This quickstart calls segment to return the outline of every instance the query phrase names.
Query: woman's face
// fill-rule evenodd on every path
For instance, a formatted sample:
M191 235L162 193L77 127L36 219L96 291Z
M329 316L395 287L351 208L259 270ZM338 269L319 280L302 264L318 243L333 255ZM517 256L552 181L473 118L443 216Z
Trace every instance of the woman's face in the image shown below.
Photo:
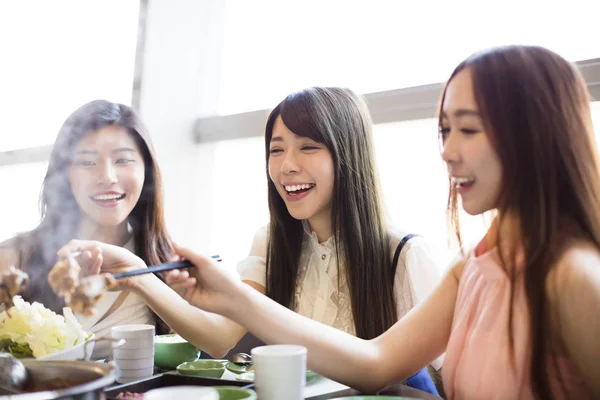
M139 148L131 134L118 125L110 125L87 135L82 139L76 148L70 171L70 182L72 192L79 206L88 220L100 226L107 227L120 225L125 222L140 198L145 176L145 168L143 156Z
M498 155L490 142L488 134L485 129L475 98L470 70L466 69L457 74L450 82L447 87L442 110L440 131L443 144L442 158L446 162L452 185L460 196L464 210L471 215L477 215L496 208L500 194L502 182L502 165Z
M274 124L270 145L268 163L269 175L279 194L284 201L291 216L296 219L309 221L319 219L330 222L335 176L333 159L331 154L324 144L316 142L309 138L297 135L287 128L279 115Z

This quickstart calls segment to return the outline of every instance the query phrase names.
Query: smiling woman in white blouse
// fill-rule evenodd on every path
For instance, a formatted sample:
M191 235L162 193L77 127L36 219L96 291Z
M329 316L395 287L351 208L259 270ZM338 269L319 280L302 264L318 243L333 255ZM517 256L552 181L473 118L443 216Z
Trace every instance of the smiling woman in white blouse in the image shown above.
M422 238L389 231L384 221L380 200L372 137L371 119L364 100L348 89L315 87L289 95L273 110L268 118L265 135L270 223L256 233L250 255L237 266L242 280L281 304L305 316L362 338L371 339L381 334L429 294L440 277ZM424 370L420 378L431 380Z
M440 279L438 269L429 256L423 239L393 232L386 227L380 202L372 138L372 125L367 107L363 99L348 89L315 87L289 95L271 112L266 126L265 137L270 223L256 234L250 255L237 266L240 276L245 283L283 305L305 316L365 339L371 339L383 333L427 295ZM192 307L150 275L143 275L123 283L144 298L148 305L179 334L212 356L221 357L247 333L243 327L223 317ZM132 268L144 267L134 258L127 260L108 246L103 246L104 262L103 271L113 272L111 265ZM168 276L183 298L194 304L194 290L186 271L179 273L174 271ZM435 387L424 369L410 384L435 393ZM90 244L77 243L78 248L86 248Z

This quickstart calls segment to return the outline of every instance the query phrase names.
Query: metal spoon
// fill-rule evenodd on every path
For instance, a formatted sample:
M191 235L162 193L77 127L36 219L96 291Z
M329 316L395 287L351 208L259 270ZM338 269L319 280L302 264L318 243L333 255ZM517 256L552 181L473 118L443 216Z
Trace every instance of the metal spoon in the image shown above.
M236 353L231 355L227 360L231 362L238 365L249 366L252 362L252 356L246 353Z
M28 379L28 371L22 362L11 355L7 353L0 353L0 391L7 393L21 393Z

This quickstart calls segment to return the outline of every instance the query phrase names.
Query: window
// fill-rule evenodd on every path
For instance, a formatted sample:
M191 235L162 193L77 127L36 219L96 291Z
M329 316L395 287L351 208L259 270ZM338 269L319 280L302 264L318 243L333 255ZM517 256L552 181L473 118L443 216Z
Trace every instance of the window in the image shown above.
M0 167L0 185L3 189L2 201L0 211L0 242L13 236L18 233L27 231L36 227L40 220L40 216L38 207L39 195L41 191L42 184L47 168L47 162L20 164Z
M2 120L2 138L0 142L0 152L52 144L60 127L73 110L91 100L101 98L126 104L131 104L137 35L139 2L134 0L79 1L75 0L47 1L26 0L0 3L0 37L5 38L1 45L3 60L0 70L0 109L8 112ZM0 206L0 241L19 233L34 228L39 221L38 200L42 183L47 167L47 161L0 166L0 184L4 192Z
M226 0L223 57L219 111L221 115L271 108L292 91L317 85L349 87L360 93L368 93L445 81L455 65L475 50L510 43L543 45L574 61L598 57L597 32L597 13L591 10L587 0L572 0L566 7L564 2L555 2L510 0L492 3L475 0L457 0L450 2L427 0L409 3L392 0L376 0L364 2L306 0L294 3L275 0Z
M49 144L53 142L60 127L71 112L81 105L91 100L101 98L126 104L131 102L137 34L139 2L133 0L79 1L75 0L47 1L26 0L15 2L1 2L0 7L0 37L7 39L2 41L3 62L0 74L0 110L10 110L10 115L3 118L3 134L0 143L0 152L10 150Z
M440 269L444 269L457 254L458 248L448 240L454 235L448 228L446 217L446 207L448 191L448 183L445 167L440 157L437 135L437 121L433 119L420 120L376 125L374 130L375 146L384 203L390 221L399 229L417 233L426 238ZM200 174L212 169L214 185L211 192L215 194L204 199L202 207L211 207L210 221L202 221L202 228L210 232L210 242L207 246L220 252L224 258L234 263L248 255L254 231L268 222L268 213L264 147L262 136L246 139L217 142L214 160L200 166ZM483 236L489 226L489 221L480 216L472 217L461 211L461 226L464 244L473 244ZM592 104L595 126L600 127L600 101ZM600 133L597 139L600 146Z

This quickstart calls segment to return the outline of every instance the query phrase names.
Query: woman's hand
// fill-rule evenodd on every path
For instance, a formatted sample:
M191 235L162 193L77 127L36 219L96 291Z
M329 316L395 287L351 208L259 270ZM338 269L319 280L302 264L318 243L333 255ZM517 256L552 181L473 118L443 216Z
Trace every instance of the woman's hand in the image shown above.
M207 257L202 256L188 249L180 247L173 243L173 247L179 256L193 263L194 267L182 271L176 270L170 271L166 276L166 282L184 298L191 304L206 311L222 314L227 308L232 306L235 302L234 298L239 292L243 283L212 259Z
M125 248L96 241L86 240L72 240L59 250L57 254L61 257L67 258L70 253L81 251L81 255L76 259L82 268L81 277L103 273L107 273L114 274L143 268L147 267L143 260ZM118 286L113 290L121 290L125 288L134 289L137 281L133 278L118 279Z

